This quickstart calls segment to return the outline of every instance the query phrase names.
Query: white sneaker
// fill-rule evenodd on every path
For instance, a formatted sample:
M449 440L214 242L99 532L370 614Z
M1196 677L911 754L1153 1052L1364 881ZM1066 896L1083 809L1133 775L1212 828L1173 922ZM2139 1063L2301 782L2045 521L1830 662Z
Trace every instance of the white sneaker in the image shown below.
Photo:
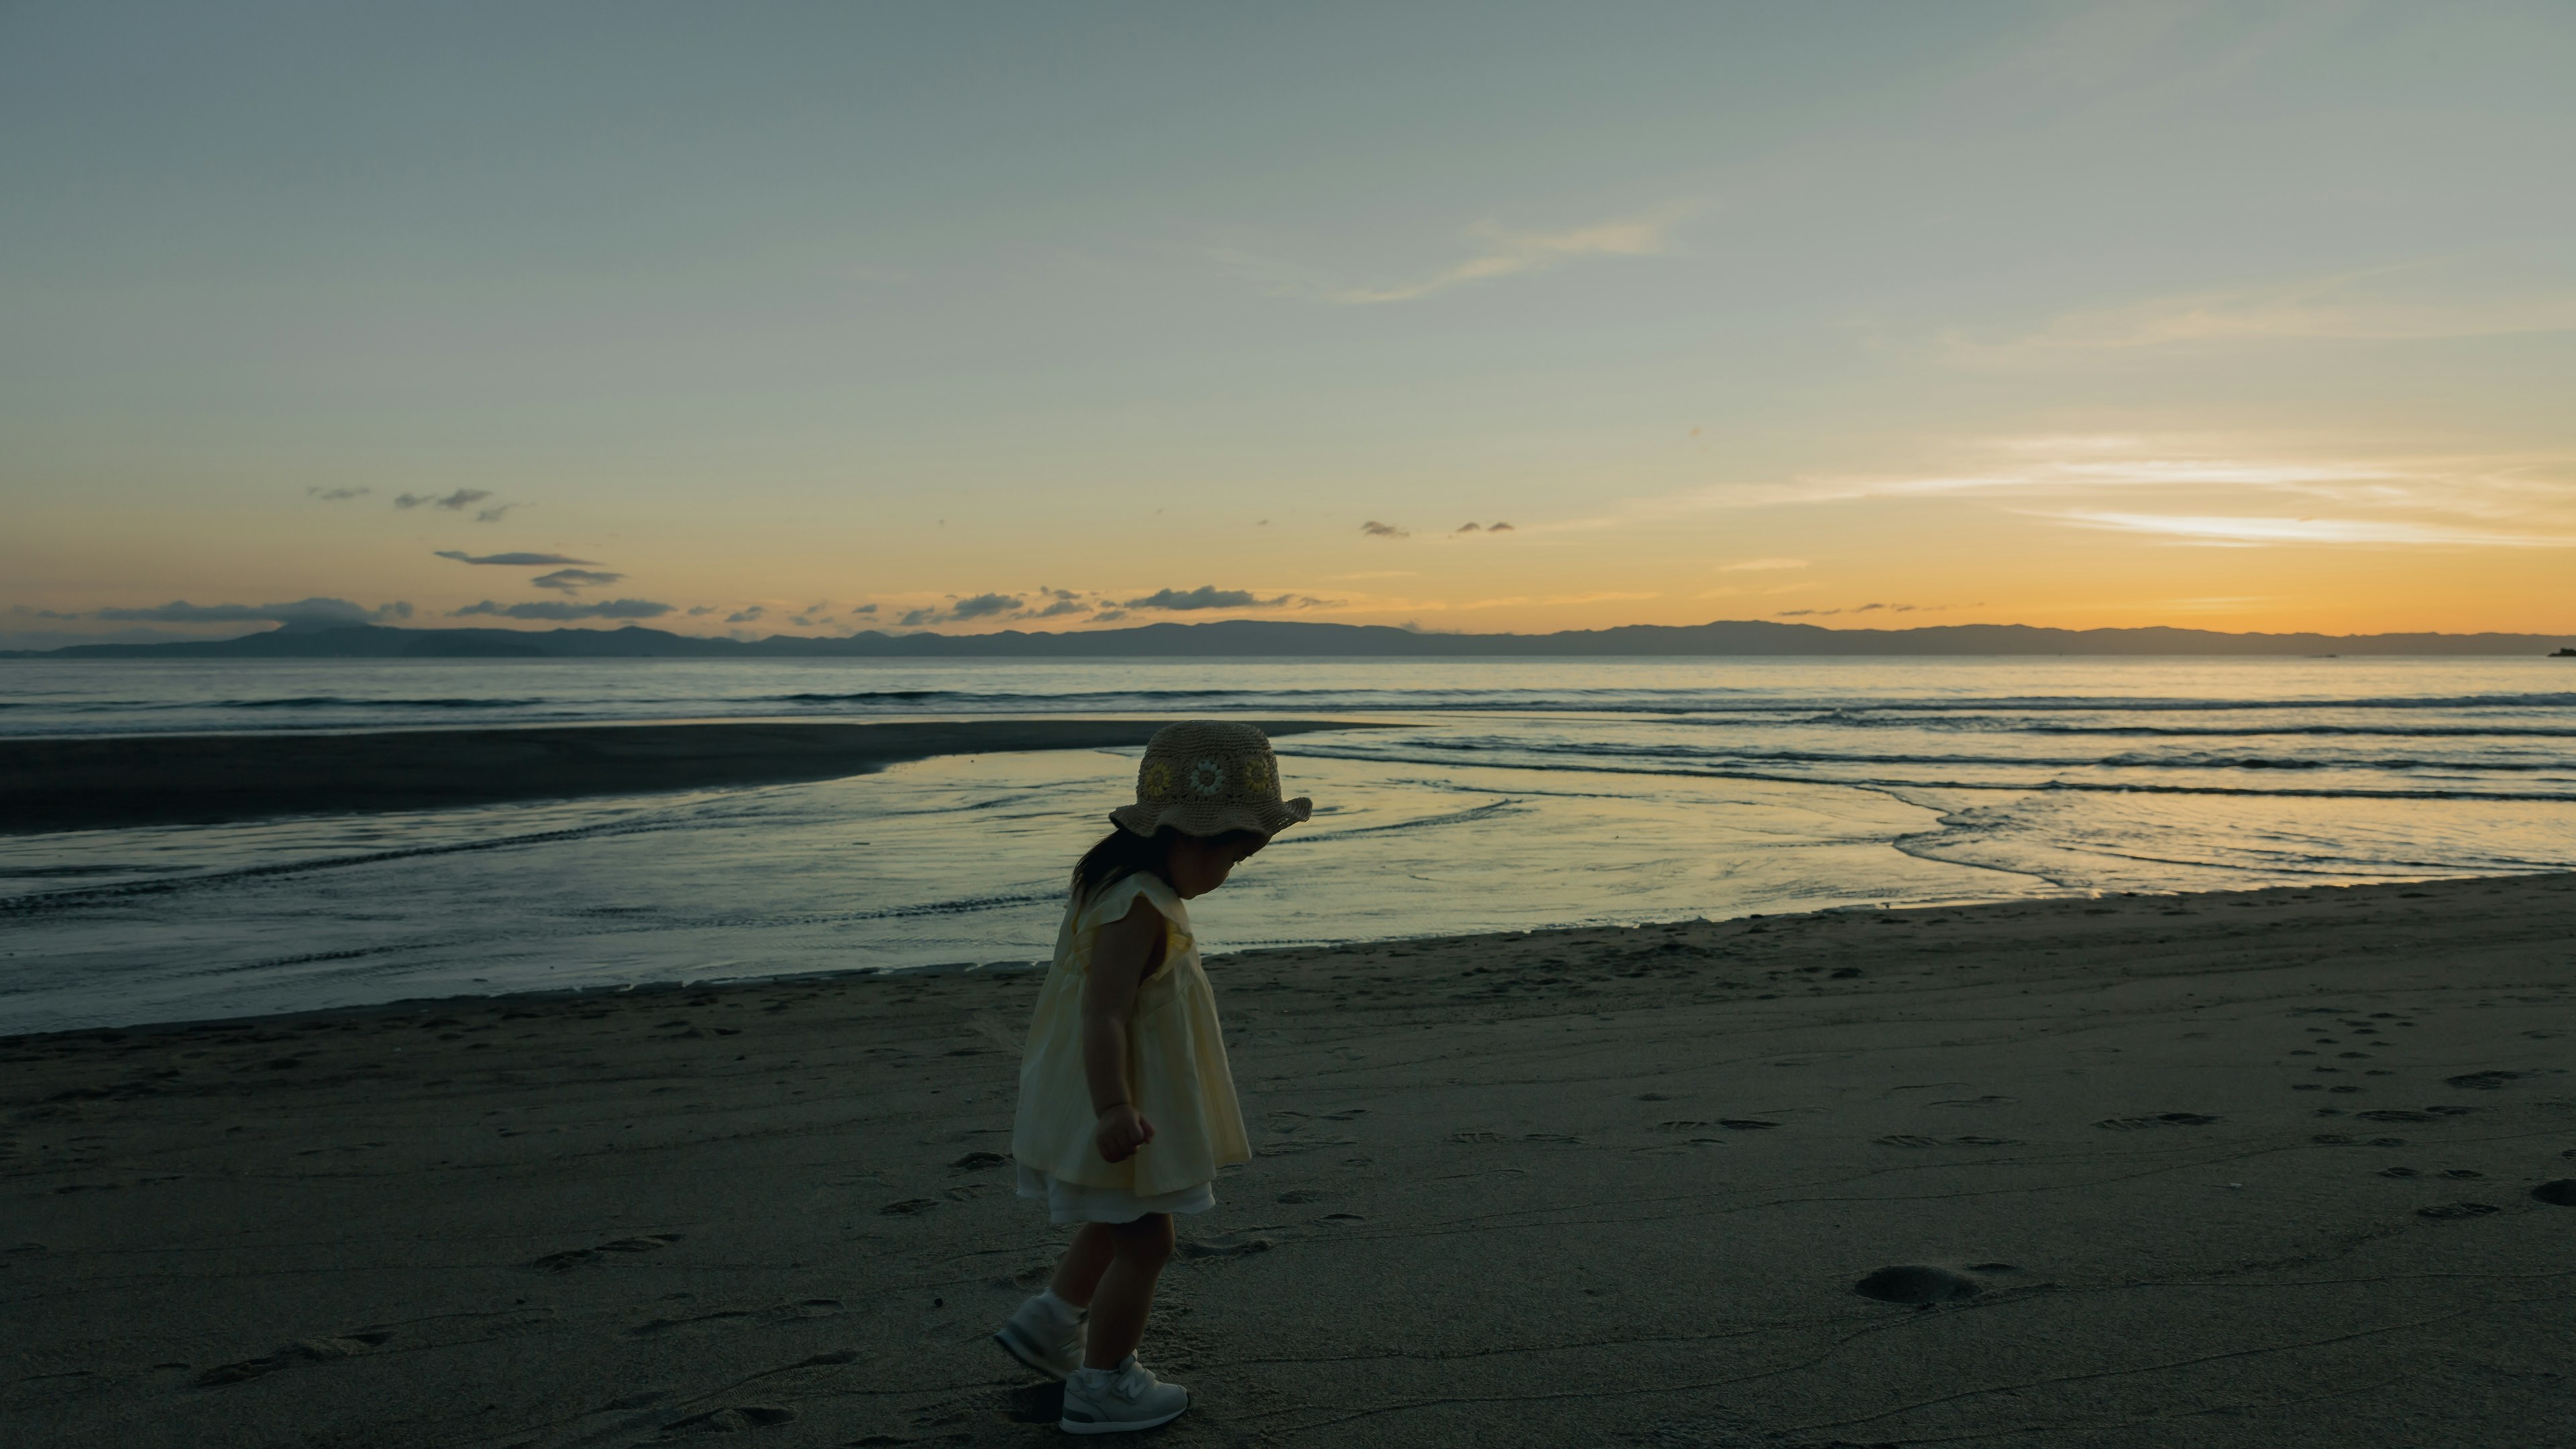
M1131 1354L1114 1370L1080 1368L1066 1377L1060 1430L1077 1434L1102 1434L1145 1430L1170 1422L1190 1407L1190 1393L1181 1386L1162 1383Z
M1044 1296L1033 1296L1023 1302L994 1335L995 1341L1024 1365L1052 1379L1062 1380L1080 1367L1084 1348L1086 1315L1077 1313L1068 1320L1062 1309L1050 1304Z

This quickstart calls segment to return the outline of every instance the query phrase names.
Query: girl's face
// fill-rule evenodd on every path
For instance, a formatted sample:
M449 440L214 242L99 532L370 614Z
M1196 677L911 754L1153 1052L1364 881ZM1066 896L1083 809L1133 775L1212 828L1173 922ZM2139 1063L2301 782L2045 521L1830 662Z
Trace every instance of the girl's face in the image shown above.
M1234 832L1214 838L1181 834L1172 839L1166 866L1175 892L1184 899L1203 895L1224 884L1233 866L1259 851L1267 843L1264 837L1246 832Z

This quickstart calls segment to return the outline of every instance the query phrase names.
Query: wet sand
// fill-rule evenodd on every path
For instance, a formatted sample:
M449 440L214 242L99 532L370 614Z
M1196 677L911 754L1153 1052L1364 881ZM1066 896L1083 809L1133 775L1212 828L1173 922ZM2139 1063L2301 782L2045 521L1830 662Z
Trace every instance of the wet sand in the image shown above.
M845 723L746 721L314 733L137 736L97 739L0 739L0 831L19 832L241 821L281 815L403 810L840 778L939 755L1142 745L1164 720L1001 719L958 722ZM1347 722L1263 721L1260 726L1273 735L1358 726Z
M2545 1442L2576 1408L2576 1208L2549 1201L2576 1165L2576 876L1839 914L1265 953L1212 961L1261 1158L1222 1180L1215 1213L1189 1222L1145 1357L1200 1398L1157 1442L1220 1445L2480 1445ZM1047 1269L1056 1233L1010 1191L1006 1153L1016 1046L1035 976L972 973L486 1001L0 1042L0 1439L34 1445L1035 1445L1055 1442L1053 1397L984 1337ZM1197 913L1221 941L1222 894Z

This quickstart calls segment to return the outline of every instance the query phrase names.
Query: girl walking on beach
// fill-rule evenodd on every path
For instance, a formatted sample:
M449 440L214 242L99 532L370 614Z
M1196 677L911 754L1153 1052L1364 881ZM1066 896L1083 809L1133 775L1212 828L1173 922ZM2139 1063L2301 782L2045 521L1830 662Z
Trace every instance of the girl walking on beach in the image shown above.
M1079 1224L1048 1289L1022 1303L994 1337L1019 1361L1066 1384L1060 1429L1083 1435L1141 1430L1170 1422L1190 1406L1187 1389L1160 1381L1135 1359L1159 1275L1175 1244L1172 1215L1211 1209L1216 1170L1252 1157L1223 1047L1214 998L1196 950L1184 901L1212 891L1284 826L1309 819L1311 801L1280 797L1275 756L1264 733L1245 724L1185 721L1155 733L1140 765L1136 802L1111 812L1115 829L1081 858L1025 1049L1013 1143L1021 1197L1045 1199L1054 1224Z

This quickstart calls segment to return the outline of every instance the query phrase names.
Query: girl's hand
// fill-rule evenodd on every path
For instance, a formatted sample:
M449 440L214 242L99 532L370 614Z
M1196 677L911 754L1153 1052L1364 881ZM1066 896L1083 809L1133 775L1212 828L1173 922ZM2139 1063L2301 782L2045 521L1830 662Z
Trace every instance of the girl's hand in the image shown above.
M1153 1139L1156 1129L1131 1104L1121 1103L1099 1114L1095 1128L1095 1146L1104 1160L1113 1163L1125 1160Z

